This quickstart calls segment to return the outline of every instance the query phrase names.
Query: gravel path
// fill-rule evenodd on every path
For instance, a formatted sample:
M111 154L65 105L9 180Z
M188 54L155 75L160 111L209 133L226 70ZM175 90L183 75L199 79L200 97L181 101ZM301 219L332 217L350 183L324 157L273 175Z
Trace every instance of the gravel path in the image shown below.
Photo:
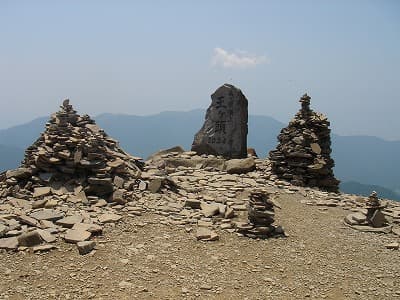
M400 299L400 251L386 249L384 245L400 239L392 234L385 235L355 231L343 225L342 219L348 212L339 207L328 208L301 204L302 195L281 193L278 199L283 208L276 211L276 223L284 227L289 237L265 240L254 240L219 230L220 240L211 242L198 242L194 236L195 227L168 225L166 217L148 213L134 218L125 216L119 224L106 224L104 235L96 238L97 250L86 256L79 255L76 246L58 242L59 250L39 254L0 252L0 299L295 299L305 298L316 299Z

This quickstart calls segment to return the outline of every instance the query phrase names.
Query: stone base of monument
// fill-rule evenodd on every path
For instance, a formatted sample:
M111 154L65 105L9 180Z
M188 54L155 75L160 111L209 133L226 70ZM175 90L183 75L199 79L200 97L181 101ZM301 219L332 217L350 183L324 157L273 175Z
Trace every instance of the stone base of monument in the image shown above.
M347 215L344 219L344 224L353 229L360 231L367 232L386 233L390 233L392 226L388 224L384 214L380 210L376 210L369 218L368 214L368 210L364 209L357 212Z
M240 227L235 227L237 228L237 232L249 238L260 239L265 239L275 237L286 237L286 234L284 232L283 228L280 226L268 225L270 226L260 226L258 225L256 226L252 224L248 223L246 224L245 224Z

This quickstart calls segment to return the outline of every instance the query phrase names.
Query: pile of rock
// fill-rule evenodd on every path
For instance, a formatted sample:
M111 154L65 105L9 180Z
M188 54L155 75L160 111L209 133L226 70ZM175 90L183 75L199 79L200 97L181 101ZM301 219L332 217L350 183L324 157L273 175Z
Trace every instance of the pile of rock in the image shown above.
M35 143L26 150L25 158L21 167L15 170L10 170L0 176L1 185L0 197L12 196L23 199L39 199L51 194L62 194L73 191L82 202L88 202L87 196L98 196L110 201L125 202L134 186L136 181L140 176L142 164L139 159L131 156L125 152L119 147L117 142L100 129L88 115L79 116L69 103L69 100L65 100L60 111L54 114L46 125L46 129Z
M140 179L143 165L139 158L133 157L122 150L117 142L100 129L90 117L78 115L66 99L58 112L54 114L46 125L46 129L35 143L26 150L25 157L20 168L0 174L0 249L23 249L31 246L35 252L55 248L53 243L59 237L70 243L78 243L79 253L85 253L95 245L90 242L80 243L88 240L91 236L102 232L104 224L119 221L122 217L117 211L124 210L133 215L141 212L143 208L135 207L134 203L153 181L148 177L150 183ZM155 180L162 185L164 180Z
M355 229L363 231L377 231L373 229L378 229L379 232L383 228L387 227L389 233L390 231L390 227L383 212L382 211L385 206L381 204L376 192L374 190L365 202L365 207L357 212L347 215L344 220L346 224L351 226Z
M318 187L326 191L337 192L338 190L339 181L333 175L334 160L330 157L331 149L330 131L329 127L330 123L326 117L322 114L315 112L310 109L310 97L306 94L301 97L300 101L302 106L300 110L291 121L287 127L282 129L278 137L279 143L276 149L270 152L270 159L272 163L272 172L280 179L288 180L293 185L314 187Z
M282 227L276 227L272 225L275 220L275 216L274 207L280 207L278 203L271 198L269 193L265 191L259 190L254 191L250 192L248 206L248 218L249 224L245 225L240 228L239 232L249 237L256 238L265 238L283 233Z

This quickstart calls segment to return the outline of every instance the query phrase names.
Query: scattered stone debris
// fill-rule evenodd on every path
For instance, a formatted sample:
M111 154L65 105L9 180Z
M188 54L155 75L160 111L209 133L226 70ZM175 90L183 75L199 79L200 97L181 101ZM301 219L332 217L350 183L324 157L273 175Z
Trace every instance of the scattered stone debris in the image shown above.
M195 136L191 149L199 154L205 154L220 155L226 158L247 158L248 108L248 101L241 90L230 84L224 84L215 91L211 96L212 102L207 111L204 124L200 130Z
M306 94L301 97L300 101L302 106L300 110L286 128L283 128L278 136L279 144L276 149L270 152L270 159L272 163L272 171L280 179L286 180L294 185L301 186L318 187L325 190L333 192L338 192L339 181L333 176L334 160L330 157L331 147L330 131L329 127L330 123L325 116L310 109L310 97Z

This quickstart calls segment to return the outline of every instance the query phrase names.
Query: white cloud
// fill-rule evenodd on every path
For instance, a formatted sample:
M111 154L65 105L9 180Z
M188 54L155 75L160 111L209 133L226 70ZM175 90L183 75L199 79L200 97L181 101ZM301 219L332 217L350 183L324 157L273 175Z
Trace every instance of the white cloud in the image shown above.
M268 60L266 56L258 56L250 54L244 51L239 51L230 53L222 48L214 48L214 53L212 59L212 66L220 66L226 68L244 68L253 67L260 64L264 63L268 63Z

